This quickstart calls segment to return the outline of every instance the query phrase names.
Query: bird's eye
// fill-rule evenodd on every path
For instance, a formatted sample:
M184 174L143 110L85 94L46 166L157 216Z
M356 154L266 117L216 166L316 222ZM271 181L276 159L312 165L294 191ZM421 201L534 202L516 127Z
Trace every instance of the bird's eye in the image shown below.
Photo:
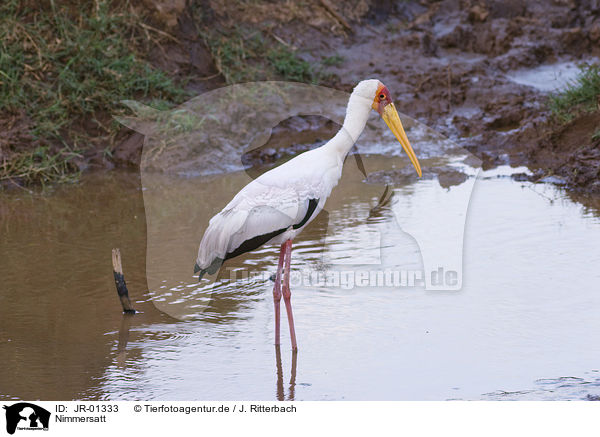
M385 95L384 94L380 94L379 96L380 100L384 100L385 99Z

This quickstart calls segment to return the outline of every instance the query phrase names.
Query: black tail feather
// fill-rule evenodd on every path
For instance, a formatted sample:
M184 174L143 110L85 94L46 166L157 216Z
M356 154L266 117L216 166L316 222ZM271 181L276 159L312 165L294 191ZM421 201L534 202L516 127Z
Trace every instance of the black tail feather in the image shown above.
M198 280L200 282L203 276L207 273L212 274L216 273L222 264L223 263L223 259L219 258L215 258L212 262L208 267L204 269L199 266L198 263L195 263L194 268L194 274L199 273Z

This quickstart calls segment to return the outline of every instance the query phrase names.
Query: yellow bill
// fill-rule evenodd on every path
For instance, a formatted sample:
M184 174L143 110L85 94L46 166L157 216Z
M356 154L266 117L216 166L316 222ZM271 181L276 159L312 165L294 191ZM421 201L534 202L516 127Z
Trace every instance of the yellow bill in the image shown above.
M397 111L393 103L390 103L384 107L382 117L385 122L402 146L420 177L422 176L422 173L420 165L415 153L412 148L407 137Z

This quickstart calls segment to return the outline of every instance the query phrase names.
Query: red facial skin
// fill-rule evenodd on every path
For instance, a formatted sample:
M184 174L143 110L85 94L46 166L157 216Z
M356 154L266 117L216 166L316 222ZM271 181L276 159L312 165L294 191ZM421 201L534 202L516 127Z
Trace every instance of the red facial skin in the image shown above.
M378 88L375 98L371 107L376 110L380 115L384 115L383 114L384 109L387 105L393 103L391 98L390 93L386 86L380 85Z

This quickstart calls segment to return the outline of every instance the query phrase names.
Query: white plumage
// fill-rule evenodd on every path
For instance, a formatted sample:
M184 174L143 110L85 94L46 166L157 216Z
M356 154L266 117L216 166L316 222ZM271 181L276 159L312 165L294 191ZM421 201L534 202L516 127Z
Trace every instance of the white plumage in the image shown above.
M281 277L285 246L289 243L288 253L291 249L291 242L322 210L328 197L340 178L345 157L364 129L371 109L377 110L402 144L420 175L420 168L408 141L386 87L376 79L361 81L355 88L349 99L343 126L333 138L321 147L303 153L262 175L248 184L216 215L211 219L200 244L195 270L201 279L205 273L214 274L225 259L231 258L265 244L283 244L274 292L276 311L276 344L279 344L279 300L282 291L277 292ZM291 305L288 306L288 318L293 332L293 322L291 318ZM289 272L289 254L286 260L286 268ZM286 297L286 283L284 283L284 301ZM289 294L289 276L287 276L287 289ZM295 335L291 337L295 349Z

